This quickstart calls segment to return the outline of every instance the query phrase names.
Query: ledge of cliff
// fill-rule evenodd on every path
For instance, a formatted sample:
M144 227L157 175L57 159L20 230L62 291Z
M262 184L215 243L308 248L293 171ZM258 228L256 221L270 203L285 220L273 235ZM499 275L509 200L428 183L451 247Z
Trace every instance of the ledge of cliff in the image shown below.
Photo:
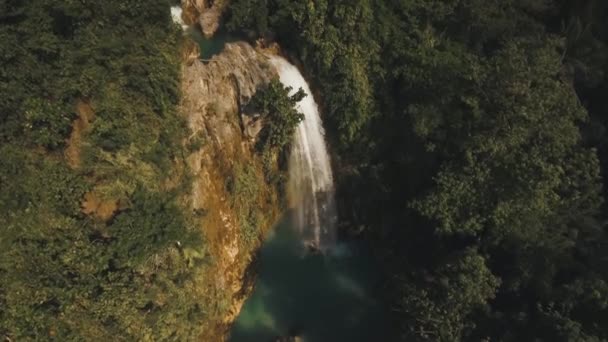
M190 202L205 237L209 263L199 282L204 287L202 300L206 305L214 308L205 320L203 341L221 341L226 338L228 328L236 317L251 287L251 276L247 270L252 261L264 235L280 215L280 203L276 189L266 184L262 164L262 157L254 151L255 135L262 123L240 112L260 86L264 85L278 75L262 52L244 42L226 44L224 51L207 62L189 58L195 52L187 51L183 52L181 113L186 117L191 134L186 144L190 153L187 160L192 178L192 188ZM186 44L186 49L197 48Z
M182 7L184 10L184 20L186 24L191 25L198 24L200 27L203 34L206 38L211 38L215 33L219 29L222 15L228 4L228 0L182 0Z

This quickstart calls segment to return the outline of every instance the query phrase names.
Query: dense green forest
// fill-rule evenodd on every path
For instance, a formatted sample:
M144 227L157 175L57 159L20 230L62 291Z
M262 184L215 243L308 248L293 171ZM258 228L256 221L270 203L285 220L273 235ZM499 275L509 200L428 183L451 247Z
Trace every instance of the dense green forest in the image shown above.
M527 341L608 341L608 243L603 184L608 176L608 149L606 131L608 120L608 4L601 0L411 0L395 1L373 0L298 1L280 0L233 0L225 19L229 30L276 41L301 63L320 96L336 157L341 216L374 245L387 278L386 302L396 314L394 319L403 340L454 341L458 340Z
M370 241L385 276L384 298L403 341L608 341L608 233L607 229L608 131L608 3L602 0L232 0L225 16L226 29L245 36L278 41L288 54L301 63L321 101L337 172L340 214L346 234ZM171 22L168 0L97 1L35 0L0 0L0 275L0 340L196 340L212 307L202 307L196 284L205 275L205 247L182 198L188 192L189 176L183 167L188 130L175 109L179 101L180 28ZM274 81L250 104L273 121L262 134L260 151L283 148L301 116L289 109L303 94L288 99L286 90ZM256 175L245 168L234 188L245 196L257 191L240 185Z
M150 340L193 340L200 334L202 318L212 309L200 307L200 295L192 288L203 245L180 198L189 188L186 175L176 171L183 157L181 142L188 130L175 110L179 99L179 61L180 28L171 21L168 1L143 0L126 2L117 0L99 2L50 0L26 1L1 0L0 6L0 191L0 339L10 341L43 340L71 341Z

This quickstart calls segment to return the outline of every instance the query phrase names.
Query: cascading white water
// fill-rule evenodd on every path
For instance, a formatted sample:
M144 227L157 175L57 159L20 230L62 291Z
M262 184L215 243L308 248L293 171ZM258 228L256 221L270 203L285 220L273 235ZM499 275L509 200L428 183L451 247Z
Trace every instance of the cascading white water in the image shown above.
M334 184L329 155L324 137L324 131L318 107L304 78L296 67L281 57L271 56L270 61L277 68L282 83L286 86L292 87L291 95L302 88L307 95L297 106L298 111L304 114L304 119L297 127L289 160L288 196L290 205L294 212L294 224L299 231L305 244L310 247L324 251L333 246L336 239L336 211L334 195Z
M171 14L173 22L180 25L185 32L189 27L190 26L186 25L182 18L182 10L181 6L172 6L171 9Z

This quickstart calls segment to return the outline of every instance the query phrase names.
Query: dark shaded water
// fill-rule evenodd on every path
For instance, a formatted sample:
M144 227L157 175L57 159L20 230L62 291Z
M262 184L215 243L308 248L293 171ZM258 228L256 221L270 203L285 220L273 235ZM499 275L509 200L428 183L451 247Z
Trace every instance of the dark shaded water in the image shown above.
M252 296L248 299L232 329L230 342L258 342L273 341L280 336L297 335L307 342L366 341L389 341L386 315L381 305L374 299L372 292L377 289L379 280L371 257L362 246L354 244L339 244L327 255L307 253L302 249L299 239L285 221L275 229L274 235L270 237L263 247L259 261L259 271L255 289Z

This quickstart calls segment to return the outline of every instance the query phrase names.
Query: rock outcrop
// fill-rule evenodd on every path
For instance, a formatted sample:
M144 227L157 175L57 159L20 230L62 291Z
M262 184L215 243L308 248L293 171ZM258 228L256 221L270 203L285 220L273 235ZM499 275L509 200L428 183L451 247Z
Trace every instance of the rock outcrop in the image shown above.
M235 171L245 166L257 171L257 187L267 192L260 195L259 210L264 217L262 232L271 227L279 213L277 195L264 183L261 156L254 151L254 137L261 124L254 116L241 114L242 110L257 89L276 77L276 72L262 52L245 43L226 44L224 51L207 62L185 59L182 69L182 96L181 111L186 117L192 135L188 144L194 146L187 160L193 179L191 204L194 212L201 213L200 224L204 232L206 245L212 262L211 269L206 274L207 301L213 303L225 303L227 307L219 308L214 317L206 318L206 336L201 337L206 341L220 341L225 338L228 327L236 317L248 292L245 274L254 252L259 245L243 243L244 239L238 212L241 208L235 208L233 195L226 183L235 177Z
M205 38L211 38L219 28L222 14L228 4L228 0L182 0L182 7L184 10L184 20L187 24L192 25L198 22Z
M200 59L200 48L198 44L191 40L186 40L183 45L181 51L181 59L187 66L191 66L194 62Z

